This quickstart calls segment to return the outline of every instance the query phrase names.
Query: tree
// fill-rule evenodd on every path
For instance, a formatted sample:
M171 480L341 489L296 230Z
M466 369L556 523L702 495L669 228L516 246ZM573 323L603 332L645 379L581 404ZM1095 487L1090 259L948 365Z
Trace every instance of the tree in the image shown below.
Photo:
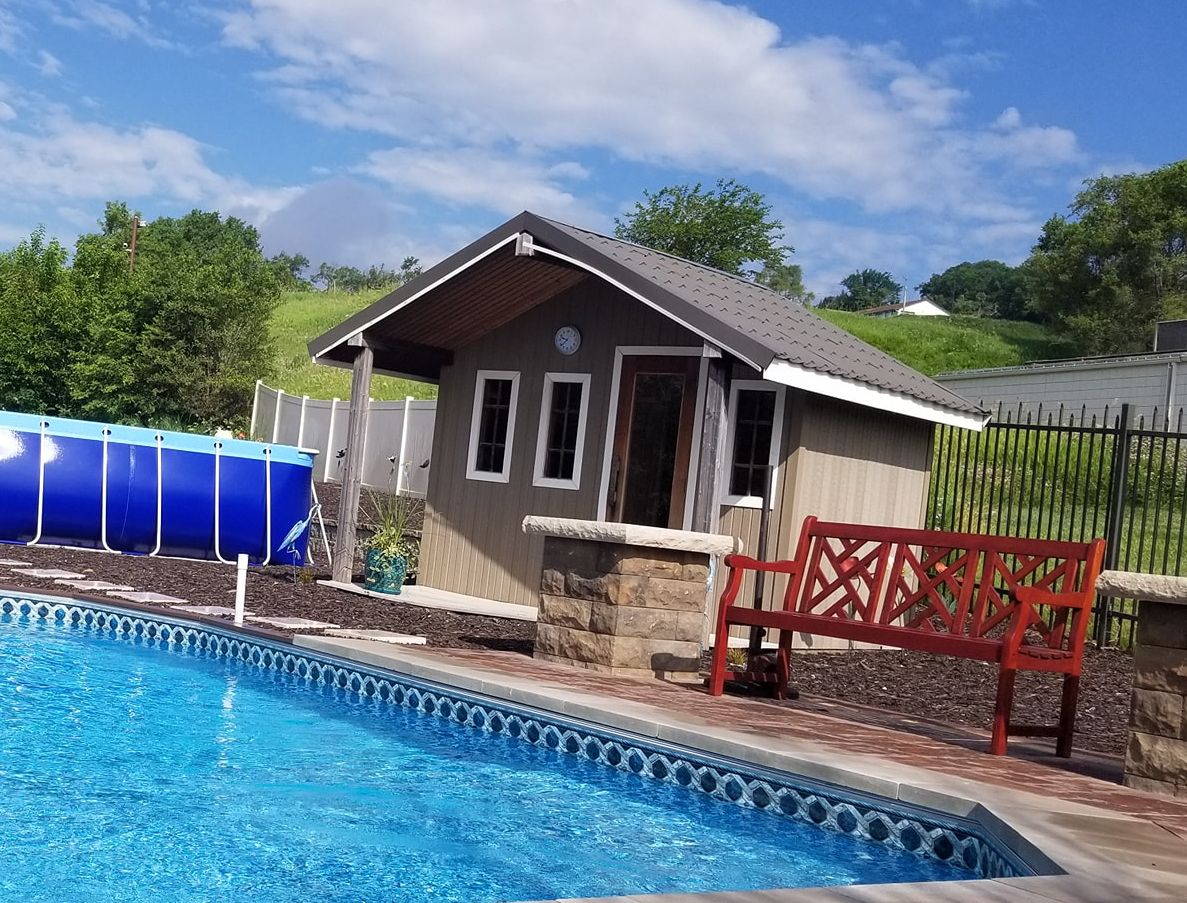
M995 260L984 260L976 262L964 262L949 268L940 274L934 274L917 288L921 296L943 307L951 313L1011 320L1033 319L1036 315L1030 300L1026 279L1022 270Z
M839 283L846 289L841 294L824 297L819 307L850 311L858 311L893 303L901 299L903 287L887 272L867 268L850 274Z
M1118 353L1148 349L1157 320L1187 315L1187 159L1147 173L1102 177L1088 181L1071 206L1071 217L1056 216L1048 220L1024 268L1038 308L1079 342L1085 353Z
M310 265L309 259L303 254L292 255L285 253L278 253L268 261L276 270L278 281L283 289L296 291L307 290L311 287L309 280L303 275Z
M46 414L69 414L73 409L66 378L71 360L80 350L80 341L85 329L86 318L72 283L67 251L56 241L47 241L44 229L39 228L13 250L0 254L0 373L0 408Z
M90 301L91 315L87 320L86 352L75 359L68 378L76 405L82 414L104 420L173 421L204 426L225 426L247 420L254 381L269 372L273 358L268 322L279 295L277 268L262 257L257 231L242 221L196 210L179 219L161 218L139 229L135 271L128 272L120 205L110 205L100 233L81 236L76 249L74 280Z
M615 237L642 245L737 275L745 275L747 267L757 264L772 267L782 265L785 255L794 249L780 243L784 237L782 221L771 218L771 208L762 195L731 179L719 179L715 189L704 191L701 184L668 186L654 193L645 190L643 199L624 218L615 220Z
M756 282L799 304L811 305L815 297L813 293L806 290L803 284L802 266L796 264L766 264L755 276Z

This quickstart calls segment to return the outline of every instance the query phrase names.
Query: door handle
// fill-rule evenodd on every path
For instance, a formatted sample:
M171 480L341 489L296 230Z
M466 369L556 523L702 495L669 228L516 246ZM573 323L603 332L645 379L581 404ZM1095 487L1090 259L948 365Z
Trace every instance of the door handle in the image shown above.
M619 456L615 455L612 460L607 499L607 516L613 518L618 499L618 495L621 466L621 460Z

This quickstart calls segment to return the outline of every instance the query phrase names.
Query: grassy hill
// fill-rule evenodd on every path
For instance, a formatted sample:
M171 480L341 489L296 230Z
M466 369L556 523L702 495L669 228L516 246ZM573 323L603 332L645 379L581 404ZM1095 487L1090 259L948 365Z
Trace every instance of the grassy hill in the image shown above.
M344 399L349 397L351 374L349 370L312 364L306 343L377 299L383 292L350 294L341 292L285 292L273 317L272 330L277 349L276 372L266 381L268 385L292 394L326 399L336 397ZM371 396L377 400L399 400L408 395L418 398L435 398L436 387L428 384L376 375L372 381Z
M951 370L1015 365L1035 360L1071 356L1076 352L1071 345L1038 324L964 317L927 317L905 316L881 319L837 311L819 311L826 319L928 375ZM313 398L349 397L350 371L312 364L306 343L375 300L382 293L285 292L271 324L277 347L276 371L267 384L296 395L307 394ZM435 387L427 384L376 375L373 381L371 396L378 400L397 400L409 395L418 398L435 397Z
M1039 324L968 317L933 317L907 316L876 318L859 314L828 310L818 312L831 322L927 375L956 370L1010 366L1037 360L1075 356L1076 350L1072 344Z

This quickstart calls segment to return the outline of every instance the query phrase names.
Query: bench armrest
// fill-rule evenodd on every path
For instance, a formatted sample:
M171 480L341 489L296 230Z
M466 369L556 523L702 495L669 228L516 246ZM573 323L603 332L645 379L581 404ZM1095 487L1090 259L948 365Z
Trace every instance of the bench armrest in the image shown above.
M731 569L759 571L794 575L800 571L801 565L799 561L789 560L764 561L737 554L732 554L725 557L724 564Z
M1032 606L1046 606L1060 608L1086 609L1091 606L1093 598L1092 593L1078 592L1055 592L1039 587L1028 586L1017 588L1014 593L1015 598L1021 605Z

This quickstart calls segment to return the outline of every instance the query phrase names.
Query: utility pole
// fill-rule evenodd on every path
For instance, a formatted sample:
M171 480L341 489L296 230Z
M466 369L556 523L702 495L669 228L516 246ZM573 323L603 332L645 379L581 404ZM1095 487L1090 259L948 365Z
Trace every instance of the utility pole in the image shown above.
M129 274L134 271L137 240L140 223L138 215L134 215L132 219L131 230L131 234L129 246Z

